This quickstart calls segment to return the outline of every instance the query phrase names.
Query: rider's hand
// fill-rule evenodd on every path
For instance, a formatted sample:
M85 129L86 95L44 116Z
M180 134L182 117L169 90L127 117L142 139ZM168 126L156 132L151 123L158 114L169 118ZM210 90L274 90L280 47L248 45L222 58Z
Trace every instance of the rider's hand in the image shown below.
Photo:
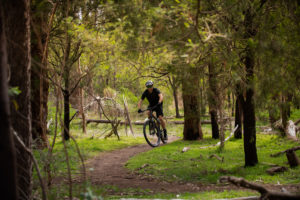
M138 113L142 113L142 110L140 109L138 109Z

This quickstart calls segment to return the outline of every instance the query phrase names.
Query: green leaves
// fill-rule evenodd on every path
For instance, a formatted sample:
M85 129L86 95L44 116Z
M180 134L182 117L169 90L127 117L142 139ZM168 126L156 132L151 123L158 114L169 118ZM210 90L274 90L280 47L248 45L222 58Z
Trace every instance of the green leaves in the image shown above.
M21 93L21 89L20 91L19 87L12 87L8 89L10 90L8 92L9 96L16 96L20 94Z

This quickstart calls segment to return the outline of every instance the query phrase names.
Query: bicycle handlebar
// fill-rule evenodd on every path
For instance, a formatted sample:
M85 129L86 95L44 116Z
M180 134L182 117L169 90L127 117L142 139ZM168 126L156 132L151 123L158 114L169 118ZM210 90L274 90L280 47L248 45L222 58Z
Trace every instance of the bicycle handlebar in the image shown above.
M148 107L147 109L141 111L144 112L148 110L152 111L153 110L159 105L159 103L157 104L156 105L152 107Z

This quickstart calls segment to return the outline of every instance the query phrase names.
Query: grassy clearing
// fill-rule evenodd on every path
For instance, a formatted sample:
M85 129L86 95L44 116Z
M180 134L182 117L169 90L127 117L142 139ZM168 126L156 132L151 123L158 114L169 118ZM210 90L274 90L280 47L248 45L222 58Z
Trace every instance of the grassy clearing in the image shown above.
M152 150L138 155L127 162L126 166L131 170L136 170L145 164L149 164L149 166L138 171L141 173L151 174L161 179L172 181L176 180L181 181L211 183L216 184L220 176L229 175L247 178L247 180L268 183L280 183L284 184L293 183L298 183L300 179L300 168L290 169L287 172L278 174L273 176L267 174L266 171L269 167L268 163L277 164L283 166L287 166L287 160L285 155L276 158L270 157L270 154L298 145L296 143L291 141L274 135L267 135L257 134L257 144L258 158L260 163L254 167L244 168L244 160L243 141L241 140L232 139L226 142L224 151L220 151L219 148L215 147L204 149L200 149L200 147L217 143L218 140L211 139L209 134L205 134L204 140L200 141L183 141L181 140ZM224 163L214 158L209 158L212 153L224 158ZM190 147L190 150L184 153L180 153L184 147ZM296 154L300 155L299 150Z
M270 154L289 148L296 145L296 143L274 135L257 135L257 149L260 163L256 167L250 168L243 168L244 162L243 141L232 139L226 142L224 152L216 148L201 149L198 147L214 144L218 142L218 140L211 139L211 129L210 125L203 125L202 129L204 133L204 140L200 141L189 142L180 140L176 142L154 149L149 152L143 153L133 158L127 163L127 167L131 170L135 170L148 162L149 166L139 171L141 173L151 174L161 179L170 180L209 183L217 184L218 177L225 175L232 175L246 178L248 180L267 183L279 183L283 184L294 183L298 183L300 179L300 171L299 167L278 175L270 176L265 171L270 167L265 163L270 163L287 166L287 161L285 155L275 158L270 158ZM119 132L121 139L119 142L115 136L107 139L102 138L109 132L103 132L110 129L110 125L106 124L89 124L86 135L82 134L79 121L75 119L71 125L71 134L76 138L82 154L85 160L89 159L101 152L110 151L138 144L146 144L142 134L142 126L134 126L134 130L136 137L132 137L128 129L129 136L126 136L124 125L119 128ZM245 196L254 196L258 193L246 190L235 190L219 192L215 191L197 193L173 194L153 194L152 191L135 188L123 189L108 185L104 186L96 186L89 184L78 184L74 183L73 194L77 197L88 188L92 190L94 195L104 197L104 199L117 199L122 197L147 198L160 198L169 199L173 198L192 199L202 199L229 198ZM53 174L58 177L66 177L67 166L60 135L55 145L51 167ZM78 156L73 142L69 141L67 144L73 176L77 176L81 165L80 160ZM68 186L64 183L53 185L49 192L48 199L62 199L68 195ZM183 125L168 125L168 133L182 138ZM36 151L34 152L39 162L42 170L46 157L46 151ZM225 158L223 163L214 158L208 159L212 153ZM291 119L294 120L300 118L300 112L292 112ZM38 188L39 183L35 174L34 179L34 188ZM181 153L182 147L190 147L190 150L185 153ZM52 141L53 133L53 125L50 129L51 133L48 141ZM144 120L142 116L139 120ZM226 136L230 133L226 131ZM296 153L300 156L300 152ZM117 195L112 196L112 193Z

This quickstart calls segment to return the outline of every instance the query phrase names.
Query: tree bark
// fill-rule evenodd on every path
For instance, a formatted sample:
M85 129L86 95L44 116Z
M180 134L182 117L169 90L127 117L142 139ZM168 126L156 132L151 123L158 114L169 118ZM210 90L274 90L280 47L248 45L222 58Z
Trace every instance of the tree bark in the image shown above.
M176 118L180 118L181 116L180 117L178 98L178 84L176 79L173 75L172 77L169 77L169 82L171 86L174 100L175 106Z
M12 97L11 102L11 119L13 129L17 132L27 148L31 148L32 139L31 130L31 116L30 93L31 84L30 79L31 62L30 45L30 0L7 1L0 1L3 6L3 15L1 16L4 20L7 45L8 61L9 67L10 65L11 78L9 83L11 87L18 87L21 93ZM32 175L32 161L27 153L25 153L23 148L20 144L16 144L17 160L17 184L19 196L19 199L32 199L32 187L31 183Z
M253 82L252 84L254 73L254 54L253 50L248 47L246 50L247 53L245 61L246 73L246 80L247 84L246 95L246 99L244 103L243 104L243 109L244 119L243 123L244 127L244 142L245 162L245 166L253 166L257 164L258 162L257 152L256 147L256 129L255 110L253 97L254 93L253 86Z
M212 131L212 138L217 139L219 138L219 127L218 123L217 106L217 98L216 93L217 95L217 89L216 75L214 70L214 66L212 66L212 63L209 63L208 66L209 75L208 79L209 85L208 97L209 109L211 119Z
M234 136L237 139L241 139L242 137L242 115L243 117L242 105L243 97L240 91L237 91L237 94L235 106L235 127L238 126L237 130L235 131Z
M176 118L180 118L181 117L179 112L178 97L178 92L176 87L174 88L173 89L173 94L175 106Z
M84 104L84 93L82 88L79 88L79 105L80 109L79 107L81 118L82 116L82 130L85 135L86 133L86 120L83 106ZM78 59L78 71L80 76L82 76L82 72L80 64L80 59Z
M0 2L0 44L1 42L0 51L0 128L1 132L0 137L0 145L1 147L0 156L2 163L0 166L1 187L0 192L3 199L18 200L17 189L17 185L16 162L16 154L15 149L14 142L11 131L11 124L9 102L8 90L7 77L7 71L9 67L7 61L6 44L6 40L4 30L4 23L1 21L4 20L3 15L3 6Z
M281 102L280 111L282 123L283 128L282 132L283 136L286 136L287 135L285 131L287 127L288 117L288 103L287 103L285 94L282 94L281 97Z
M186 73L182 83L182 90L184 109L184 130L183 134L184 136L184 140L192 140L203 139L203 134L201 128L200 114L199 91L199 78L197 70L197 68L190 68Z
M244 127L244 142L245 162L245 166L255 166L258 162L257 152L256 147L256 130L255 109L253 96L254 94L254 86L253 82L254 76L255 56L253 47L248 43L245 49L245 55L244 62L246 74L246 99L243 103L243 115L244 119L243 123ZM252 38L256 35L256 31L254 25L253 26L254 15L252 10L250 10L254 8L249 7L245 12L244 26L246 30L245 33L245 38L247 41Z
M48 98L49 83L46 78L47 74L46 67L47 69L47 59L42 56L47 57L47 53L44 54L44 48L46 44L47 36L46 27L49 25L47 24L48 18L48 12L44 10L43 11L39 10L37 12L37 3L31 5L32 27L31 55L35 62L32 62L31 87L32 96L31 100L32 116L32 132L33 140L37 140L37 145L42 148L46 147L48 146L47 131L47 120L48 108L47 104Z

